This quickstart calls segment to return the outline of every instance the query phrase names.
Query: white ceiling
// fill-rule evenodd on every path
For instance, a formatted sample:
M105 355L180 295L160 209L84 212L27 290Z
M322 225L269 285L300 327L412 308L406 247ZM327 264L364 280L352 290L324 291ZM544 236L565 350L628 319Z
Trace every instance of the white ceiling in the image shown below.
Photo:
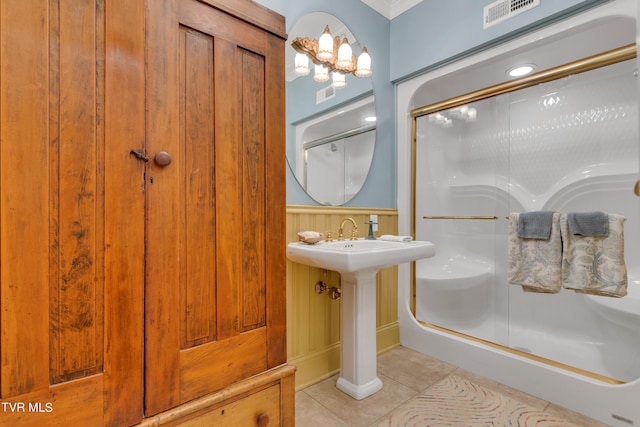
M423 1L424 0L360 0L365 4L372 8L385 17L390 20L401 14L412 7Z

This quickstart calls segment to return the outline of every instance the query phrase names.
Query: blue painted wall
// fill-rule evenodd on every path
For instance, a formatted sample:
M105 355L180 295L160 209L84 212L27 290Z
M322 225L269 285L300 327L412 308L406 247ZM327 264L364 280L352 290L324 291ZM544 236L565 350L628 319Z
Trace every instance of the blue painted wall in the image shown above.
M368 47L373 59L373 87L376 99L377 129L376 147L370 172L362 191L346 205L352 206L388 208L396 208L396 189L397 171L396 150L395 95L394 84L526 33L610 0L542 0L540 6L483 31L482 9L493 0L426 0L390 21L357 0L256 0L262 4L285 16L288 30L303 15L313 12L324 12L332 14L344 22L358 40ZM287 204L316 204L302 189L291 171L287 171Z
M494 0L426 0L391 21L390 37L391 41L390 64L390 73L392 81L396 82L422 73L514 38L607 1L608 0L542 0L539 6L483 30L483 8Z
M259 0L258 2L285 16L287 29L290 30L298 19L307 13L316 12L324 12L336 16L347 26L359 43L367 47L372 57L373 74L372 79L376 101L377 131L376 146L368 179L360 192L347 205L353 206L391 208L396 206L396 158L394 102L394 88L389 75L389 43L390 21L358 0ZM307 196L291 171L287 170L287 204L317 204L314 200ZM341 98L343 103L345 93L338 92L335 100L322 105L322 108L339 103ZM297 111L301 106L287 105L288 110L292 110L292 116L297 120L301 119ZM317 115L320 111L310 112L310 116ZM351 81L346 90L352 85ZM310 110L304 106L305 111Z

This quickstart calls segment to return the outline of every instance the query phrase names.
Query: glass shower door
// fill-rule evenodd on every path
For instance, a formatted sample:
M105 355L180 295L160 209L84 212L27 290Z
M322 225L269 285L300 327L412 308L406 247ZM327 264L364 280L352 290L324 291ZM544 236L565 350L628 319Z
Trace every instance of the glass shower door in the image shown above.
M622 325L603 314L602 305L615 306L617 298L585 295L563 288L556 294L525 292L522 287L507 283L508 219L510 213L546 210L560 213L594 211L619 214L626 217L624 248L627 263L629 296L619 300L620 307L640 300L640 270L634 254L640 253L639 232L640 202L632 190L638 178L638 121L635 60L626 60L518 90L500 93L495 96L458 103L416 118L415 175L415 230L417 239L433 241L438 249L436 257L415 263L415 314L419 321L478 339L494 343L577 369L625 381L640 376L640 332L633 322ZM640 320L639 303L635 315Z
M416 266L416 316L421 321L482 339L508 345L508 294L494 279L501 274L502 264L496 260L506 255L500 238L506 230L505 219L508 212L509 140L508 97L502 96L459 106L417 118L416 173L416 234L418 239L431 241L438 247L435 258L418 262Z

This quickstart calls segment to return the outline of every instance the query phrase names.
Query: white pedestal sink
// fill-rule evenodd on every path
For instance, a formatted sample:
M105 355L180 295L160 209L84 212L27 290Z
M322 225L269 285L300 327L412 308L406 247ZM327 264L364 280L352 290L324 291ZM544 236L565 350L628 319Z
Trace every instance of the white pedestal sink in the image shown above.
M382 389L382 383L377 376L376 355L376 274L378 270L395 265L433 256L436 248L432 243L424 241L398 242L391 241L358 239L332 242L320 242L314 245L302 243L290 243L287 248L287 257L292 261L316 267L339 272L342 279L341 316L342 320L341 343L341 372L336 387L359 401Z

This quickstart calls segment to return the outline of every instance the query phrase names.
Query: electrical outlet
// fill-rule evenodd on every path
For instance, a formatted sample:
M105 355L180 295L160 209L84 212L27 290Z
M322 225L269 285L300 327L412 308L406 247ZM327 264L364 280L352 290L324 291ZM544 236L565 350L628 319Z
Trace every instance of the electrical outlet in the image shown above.
M377 232L378 230L378 215L376 214L371 214L370 217L370 221L374 223L372 226L373 232Z

